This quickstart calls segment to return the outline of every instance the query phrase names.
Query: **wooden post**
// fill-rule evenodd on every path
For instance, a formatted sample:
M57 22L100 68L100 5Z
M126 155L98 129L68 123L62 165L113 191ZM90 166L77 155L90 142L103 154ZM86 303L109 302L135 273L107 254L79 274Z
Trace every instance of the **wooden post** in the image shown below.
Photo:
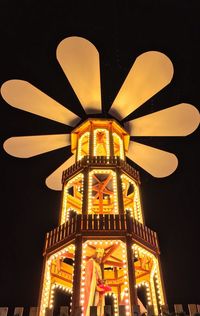
M87 167L88 168L84 168L83 173L84 180L83 185L83 192L82 213L84 215L88 214L88 191L89 175L89 168Z
M14 312L14 316L23 316L23 314L24 308L22 307L15 307Z
M112 122L110 122L109 125L109 135L110 149L110 157L113 157L114 155L114 148L113 133Z
M194 316L195 314L196 312L197 314L197 308L196 304L188 304L189 314L190 316Z
M164 315L169 314L169 310L168 305L162 305L161 308L161 314Z
M47 307L45 312L45 316L53 316L53 309L51 309Z
M94 156L94 141L93 143L94 135L94 129L93 124L94 123L90 122L90 131L89 146L89 156L92 157Z
M174 304L174 309L176 314L181 313L183 312L183 308L182 304Z
M81 271L82 253L82 238L81 236L77 236L75 240L75 258L74 271L73 286L72 305L72 315L76 315L75 313L75 310L77 313L77 308L79 308L80 304L80 294L81 276Z
M0 316L7 316L8 312L8 307L0 307Z
M121 175L121 170L122 169L118 168L116 170L116 182L117 186L118 198L118 206L119 214L124 215L124 211L123 194L122 190Z
M158 272L160 275L162 290L163 292L164 304L167 305L167 301L165 289L164 282L164 281L161 265L160 258L159 254L157 257L158 261L159 270Z
M134 263L133 257L132 242L131 236L126 236L126 243L127 261L128 269L129 285L130 301L130 305L132 312L134 307L136 304L137 306L137 294L135 286L136 282L135 278Z
M37 316L38 312L38 307L30 307L29 316Z

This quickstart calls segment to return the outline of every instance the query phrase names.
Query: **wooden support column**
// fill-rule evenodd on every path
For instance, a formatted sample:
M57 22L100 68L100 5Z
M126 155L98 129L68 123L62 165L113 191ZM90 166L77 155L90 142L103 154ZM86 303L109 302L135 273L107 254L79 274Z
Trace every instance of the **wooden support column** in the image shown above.
M89 168L87 167L85 167L83 171L83 178L84 176L83 183L83 192L82 209L82 214L84 215L88 214L88 193L89 177Z
M38 307L30 307L29 316L37 316L38 314Z
M45 316L53 316L53 309L51 309L47 307L45 312Z
M94 123L90 122L90 130L89 145L89 156L92 157L94 156L94 140L93 142L94 138L94 129L93 124Z
M22 307L15 307L14 312L14 316L16 315L19 316L23 316L23 314L24 308Z
M110 122L109 125L109 136L110 150L110 157L113 157L114 155L114 148L113 133L112 122Z
M161 308L161 314L163 315L170 314L169 310L168 305L162 305Z
M7 316L8 312L8 307L0 307L0 316Z
M117 185L118 201L118 208L119 214L124 215L124 211L123 194L122 190L121 173L121 169L117 167L116 170L116 179Z
M77 310L79 310L80 302L80 295L81 277L81 271L82 253L82 236L77 236L75 240L75 255L74 270L73 285L72 304L72 315L76 315L75 312L77 313Z
M39 294L38 303L38 308L37 315L40 315L42 307L42 296L43 288L44 284L45 276L46 263L49 257L48 257L46 253L45 253L43 261L42 272L42 274L40 284Z
M136 284L135 274L134 265L133 255L132 244L132 240L131 236L127 234L126 239L126 244L127 260L128 272L128 276L129 282L128 280L129 285L130 301L131 312L132 312L131 316L134 316L134 311L137 304L138 306L137 298L137 294L135 286Z
M157 256L159 269L158 274L159 272L160 276L162 289L164 301L164 305L167 305L167 301L166 294L165 290L164 281L162 270L160 261L160 257L159 255Z
M183 313L184 312L182 304L174 304L174 309L176 314Z
M198 311L197 310L197 305L195 304L188 304L189 314L190 316L194 316Z

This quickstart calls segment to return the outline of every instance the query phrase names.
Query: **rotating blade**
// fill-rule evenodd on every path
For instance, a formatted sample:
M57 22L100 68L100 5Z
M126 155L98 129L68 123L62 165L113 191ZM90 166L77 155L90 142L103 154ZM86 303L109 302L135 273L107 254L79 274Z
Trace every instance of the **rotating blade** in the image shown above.
M50 175L47 177L45 182L46 182L47 187L48 187L53 190L59 191L62 190L62 182L61 184L62 178L62 172L68 168L75 163L75 155L73 155L68 159L58 168Z
M3 145L5 151L9 154L16 157L23 158L27 158L42 154L50 151L70 145L70 134L62 134L58 135L46 135L28 136L24 136L12 137L6 140Z
M189 104L182 103L177 105L176 105L160 111L135 119L125 123L125 126L131 135L138 136L186 136L190 134L195 131L198 126L200 121L200 117L199 112L195 107Z
M159 52L155 51L150 51L140 55L136 60L133 65L123 84L110 109L109 112L118 119L123 119L139 107L145 102L162 89L169 84L173 76L173 66L169 58L165 55Z
M9 80L3 84L1 88L1 92L2 96L7 103L14 107L37 115L58 122L71 126L75 126L80 119L77 115L72 112L38 89L26 81L20 80Z
M100 77L100 73L99 54L96 48L92 43L85 39L80 37L70 37L65 39L58 45L57 50L57 59L61 66L72 87L84 109L86 113L97 113L101 112L101 94Z
M128 155L127 153L128 158L132 160L138 165L153 176L157 178L167 177L175 171L178 165L178 161L177 157L173 154L162 150L135 142L131 141L129 146Z

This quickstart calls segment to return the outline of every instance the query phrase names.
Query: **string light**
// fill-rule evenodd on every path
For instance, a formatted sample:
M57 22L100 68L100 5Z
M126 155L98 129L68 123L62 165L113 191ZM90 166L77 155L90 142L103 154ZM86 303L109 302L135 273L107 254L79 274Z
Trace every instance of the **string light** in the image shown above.
M124 153L123 142L121 138L117 133L113 132L113 145L115 150L115 137L119 143L119 154L120 158L124 160Z
M109 135L109 131L106 129L102 129L103 128L99 129L95 129L94 132L94 143L93 141L94 147L94 156L102 156L102 154L100 155L98 154L97 149L97 133L104 133L105 137L105 139L104 143L106 147L106 153L105 157L106 155L109 159L110 153L110 148Z
M119 314L118 303L118 299L116 294L112 292L108 292L110 293L106 293L105 296L109 296L113 298L113 304L114 302L113 306L114 304L114 316L118 316Z
M153 265L150 272L150 277L149 279L150 285L147 281L145 284L146 288L148 285L147 297L148 305L153 305L155 315L158 315L158 306L164 305L165 304L163 291L159 267L158 259L150 252L144 249L135 243L132 247L133 251L135 257L140 258L144 256L148 257L152 259ZM155 278L156 287L155 289L154 279ZM136 285L138 286L142 283L140 283Z
M126 309L125 315L128 316L130 315L130 301L129 297L128 276L128 269L126 264L127 260L127 257L126 246L122 241L118 240L114 240L110 241L106 240L98 240L100 241L94 240L86 241L83 245L82 253L81 274L81 287L80 291L81 295L80 300L80 304L82 311L83 316L84 314L85 293L85 289L86 283L85 285L86 263L86 255L88 246L92 246L96 248L101 248L105 246L103 245L113 245L115 244L120 246L122 256L123 266L123 277L124 281L123 286L124 287L123 291L123 295L125 298L125 305ZM113 295L114 301L114 316L115 316L119 315L118 306L118 301L117 296L116 294L112 292L113 293L107 293L107 295Z
M89 139L90 133L88 132L84 132L86 133L82 134L82 137L81 135L78 141L78 149L77 160L81 160L84 156L89 154ZM86 152L84 154L82 153L83 145L83 139L84 141L85 143L86 141L87 147ZM84 139L85 137L86 139L85 141Z
M132 218L133 217L141 223L143 224L143 216L142 214L140 201L139 190L138 185L131 179L124 174L121 175L122 184L122 188L124 189L126 188L126 184L125 182L131 183L133 185L134 189L134 198L133 207L125 209L130 210L131 214Z
M65 253L69 252L74 254L75 250L75 246L74 245L70 245L55 253L50 256L45 265L44 277L42 290L41 307L39 316L45 316L45 312L47 307L49 308L53 308L54 302L54 293L56 288L59 288L69 292L72 293L72 288L69 287L62 284L59 284L54 282L52 283L53 278L51 276L51 271L52 265L56 258L62 257ZM73 271L72 273L72 284L73 282Z
M114 213L118 213L118 204L117 189L117 185L116 174L113 170L107 169L95 169L89 172L88 189L88 212L89 214L93 213L92 207L93 205L92 198L92 194L93 176L95 174L110 174L112 175L113 189L113 199L114 209Z
M74 177L69 181L68 182L64 187L63 201L61 217L61 225L67 221L68 220L69 220L70 211L72 210L75 211L76 213L80 213L80 211L82 209L82 205L83 195L81 191L80 194L81 192L80 205L80 210L75 208L77 207L74 206L73 209L71 208L67 208L68 201L69 199L69 194L70 196L69 190L73 185L74 183L78 181L81 182L81 188L83 188L83 185L84 177L83 173L80 173Z

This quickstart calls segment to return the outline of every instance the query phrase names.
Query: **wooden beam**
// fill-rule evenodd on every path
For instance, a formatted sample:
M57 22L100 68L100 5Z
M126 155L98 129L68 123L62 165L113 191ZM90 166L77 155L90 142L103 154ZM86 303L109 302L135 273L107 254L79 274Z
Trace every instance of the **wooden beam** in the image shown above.
M105 261L106 261L109 256L110 258L110 256L119 246L119 244L114 244L104 256L103 255L102 262L105 263Z

